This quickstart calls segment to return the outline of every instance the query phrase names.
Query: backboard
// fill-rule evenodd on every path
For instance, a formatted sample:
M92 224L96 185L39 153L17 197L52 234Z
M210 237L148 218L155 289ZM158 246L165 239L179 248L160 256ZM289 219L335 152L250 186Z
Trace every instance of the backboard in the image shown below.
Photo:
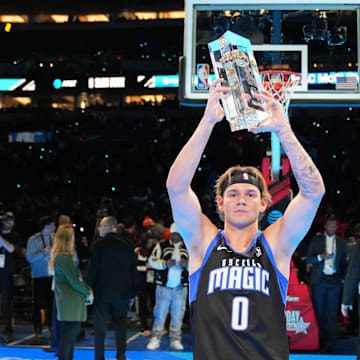
M255 55L259 70L284 70L302 73L302 82L293 95L291 102L293 106L360 106L359 69L359 52L360 0L344 1L298 0L263 0L259 1L239 0L185 0L184 55L180 64L180 101L186 105L205 104L209 92L206 86L198 84L198 70L205 68L200 64L206 64L205 69L210 69L207 85L215 78L209 56L208 43L220 37L226 30L230 30L250 39Z

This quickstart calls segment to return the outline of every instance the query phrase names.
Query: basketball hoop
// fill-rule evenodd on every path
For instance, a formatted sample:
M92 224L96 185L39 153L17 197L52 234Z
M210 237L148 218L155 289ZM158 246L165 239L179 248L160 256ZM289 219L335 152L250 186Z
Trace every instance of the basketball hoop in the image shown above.
M274 98L282 104L286 117L288 117L288 108L292 94L293 94L296 87L300 84L301 80L301 75L298 73L290 71L278 70L269 70L265 71L261 71L260 76L264 89L268 91L273 94Z

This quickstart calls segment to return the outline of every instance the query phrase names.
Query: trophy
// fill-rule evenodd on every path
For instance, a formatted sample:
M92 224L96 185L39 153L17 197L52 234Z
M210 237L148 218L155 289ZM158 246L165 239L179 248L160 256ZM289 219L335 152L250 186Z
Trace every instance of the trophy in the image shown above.
M208 44L210 56L216 77L224 79L221 86L229 86L231 89L226 99L221 99L227 121L230 123L231 131L235 131L259 126L267 117L267 115L262 106L262 101L257 99L255 95L260 93L261 84L257 66L250 42L248 39L241 36L230 31L226 31L219 39L213 41ZM247 94L250 96L249 100L243 98L243 94Z

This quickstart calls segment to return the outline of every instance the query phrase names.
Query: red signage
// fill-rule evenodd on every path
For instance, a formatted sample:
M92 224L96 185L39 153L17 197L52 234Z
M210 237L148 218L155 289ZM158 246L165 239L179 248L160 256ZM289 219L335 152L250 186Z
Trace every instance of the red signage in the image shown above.
M287 322L287 329L289 340L290 350L315 350L319 349L319 333L317 321L311 299L309 290L307 284L299 284L295 269L292 263L289 284L287 295L287 302L285 310L285 314Z

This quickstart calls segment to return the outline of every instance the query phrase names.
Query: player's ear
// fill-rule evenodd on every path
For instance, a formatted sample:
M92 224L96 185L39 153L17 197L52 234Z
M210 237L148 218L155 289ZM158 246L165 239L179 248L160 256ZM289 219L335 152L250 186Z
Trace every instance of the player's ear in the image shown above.
M261 213L265 212L266 208L267 208L268 202L266 198L261 198L260 212L263 212Z
M223 204L223 198L222 196L218 196L217 199L217 205L220 212L221 212L225 211L222 209L224 209Z

